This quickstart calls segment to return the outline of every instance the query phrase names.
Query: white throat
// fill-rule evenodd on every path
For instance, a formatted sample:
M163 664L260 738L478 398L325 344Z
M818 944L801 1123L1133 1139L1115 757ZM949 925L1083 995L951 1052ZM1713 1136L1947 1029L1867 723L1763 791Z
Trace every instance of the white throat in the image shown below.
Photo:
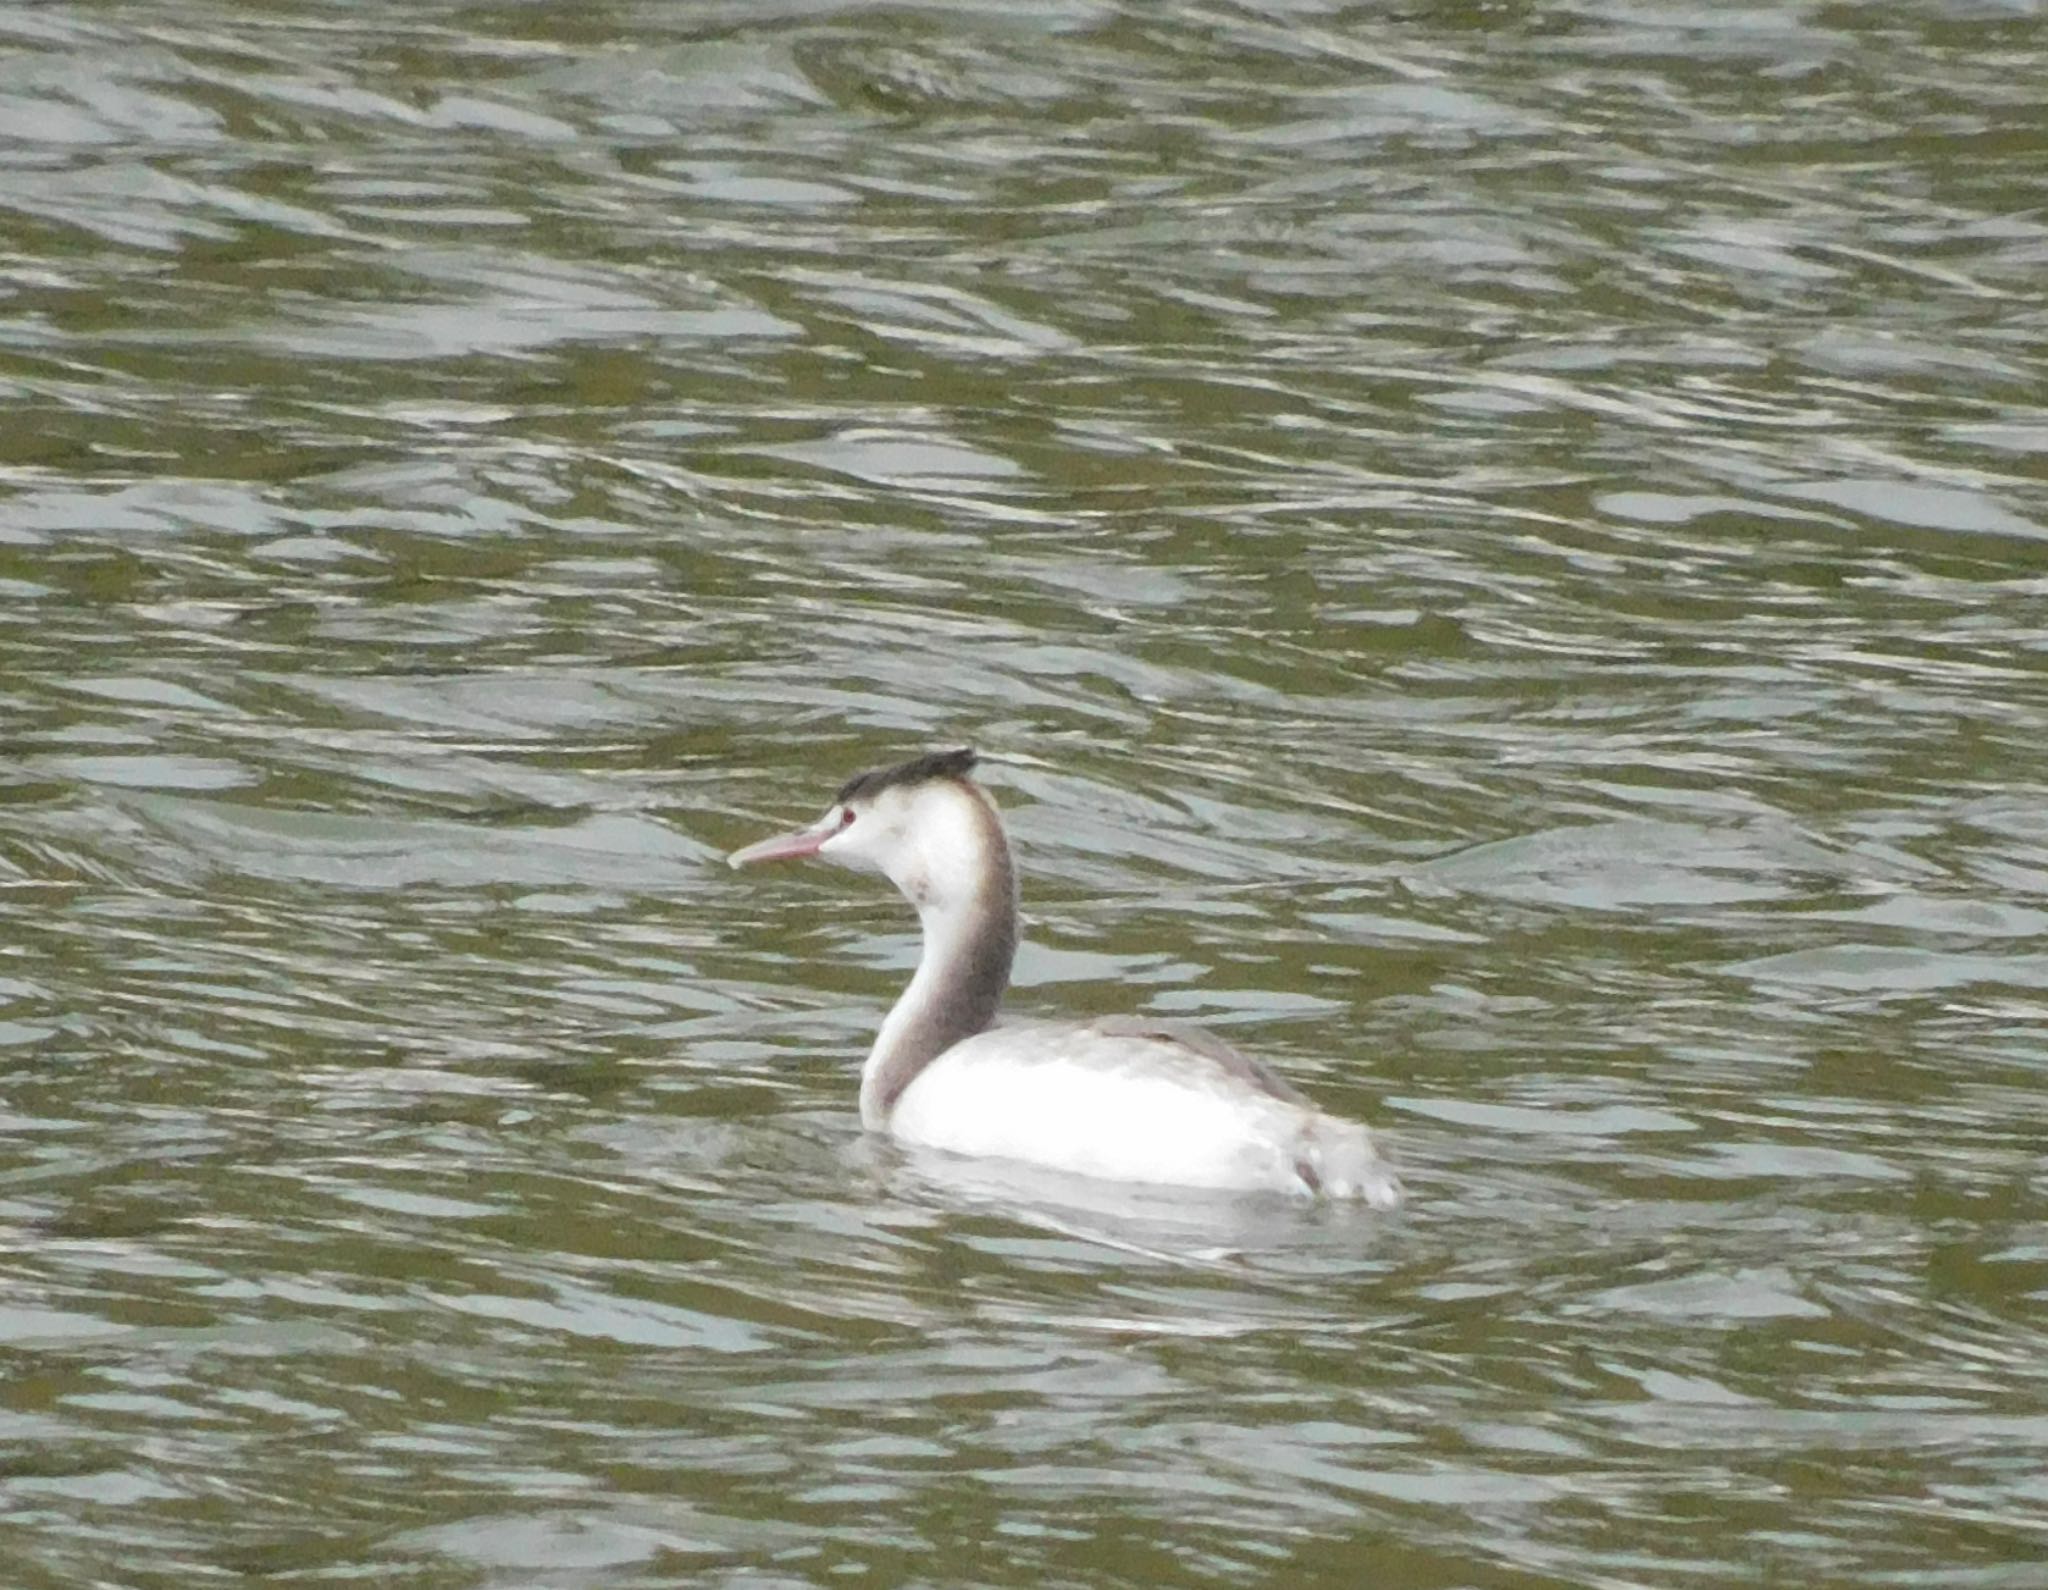
M867 1127L883 1127L897 1098L922 1069L953 1045L991 1025L1009 978L1017 937L1016 883L1006 841L994 806L979 789L951 782L922 789L901 843L885 858L884 869L919 912L923 934L922 956L913 978L886 1017L861 1072L861 1113Z

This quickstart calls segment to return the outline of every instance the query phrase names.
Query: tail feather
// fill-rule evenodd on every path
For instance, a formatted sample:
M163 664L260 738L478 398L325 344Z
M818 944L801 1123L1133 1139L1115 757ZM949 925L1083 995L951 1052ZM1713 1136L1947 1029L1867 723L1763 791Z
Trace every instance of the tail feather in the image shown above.
M1308 1194L1360 1200L1377 1209L1395 1209L1405 1195L1398 1177L1377 1153L1365 1127L1318 1114L1304 1124L1293 1169Z

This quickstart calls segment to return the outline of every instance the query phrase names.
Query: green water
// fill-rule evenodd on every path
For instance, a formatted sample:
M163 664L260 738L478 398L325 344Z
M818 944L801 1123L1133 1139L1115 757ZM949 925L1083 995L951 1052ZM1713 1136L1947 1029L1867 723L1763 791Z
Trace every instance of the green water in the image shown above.
M231 5L126 2L0 6L0 1584L4 1587L1355 1586L2048 1586L2048 215L2048 22L2038 4L1445 6ZM1401 1215L1126 1193L905 1156L859 1135L854 1068L917 943L885 888L824 870L733 876L724 850L812 815L848 774L927 746L973 742L1012 821L1030 916L1015 1005L1039 1013L1133 1010L1205 1021L1381 1134L1412 1190Z

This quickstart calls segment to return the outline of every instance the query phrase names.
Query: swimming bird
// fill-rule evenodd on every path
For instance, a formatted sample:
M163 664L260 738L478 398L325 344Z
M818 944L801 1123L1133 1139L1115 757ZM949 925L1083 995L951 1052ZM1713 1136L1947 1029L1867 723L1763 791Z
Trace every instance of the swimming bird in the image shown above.
M1273 1070L1197 1026L1140 1016L995 1024L1018 942L1018 890L1009 843L993 798L971 777L977 755L964 748L924 756L848 779L816 823L733 851L731 866L813 856L888 877L919 913L924 941L918 968L882 1024L861 1072L860 1111L864 1126L910 1144L1034 1163L1060 1171L1123 1182L1238 1191L1267 1190L1360 1199L1380 1209L1398 1205L1403 1191L1362 1126L1325 1114Z

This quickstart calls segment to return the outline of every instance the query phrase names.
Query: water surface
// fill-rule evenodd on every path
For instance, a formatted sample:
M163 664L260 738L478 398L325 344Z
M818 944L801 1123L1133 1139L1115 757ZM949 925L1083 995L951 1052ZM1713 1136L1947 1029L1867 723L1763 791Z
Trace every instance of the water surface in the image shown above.
M2048 1551L2048 1060L2048 403L2043 16L2036 4L1439 6L236 6L0 7L0 1553L17 1584L388 1586L2039 1584ZM812 814L850 772L924 747L973 742L1015 830L1030 915L1017 1006L1201 1019L1383 1134L1413 1193L1402 1214L1125 1193L903 1155L858 1133L853 1068L917 948L907 912L875 884L820 870L733 877L724 850Z

